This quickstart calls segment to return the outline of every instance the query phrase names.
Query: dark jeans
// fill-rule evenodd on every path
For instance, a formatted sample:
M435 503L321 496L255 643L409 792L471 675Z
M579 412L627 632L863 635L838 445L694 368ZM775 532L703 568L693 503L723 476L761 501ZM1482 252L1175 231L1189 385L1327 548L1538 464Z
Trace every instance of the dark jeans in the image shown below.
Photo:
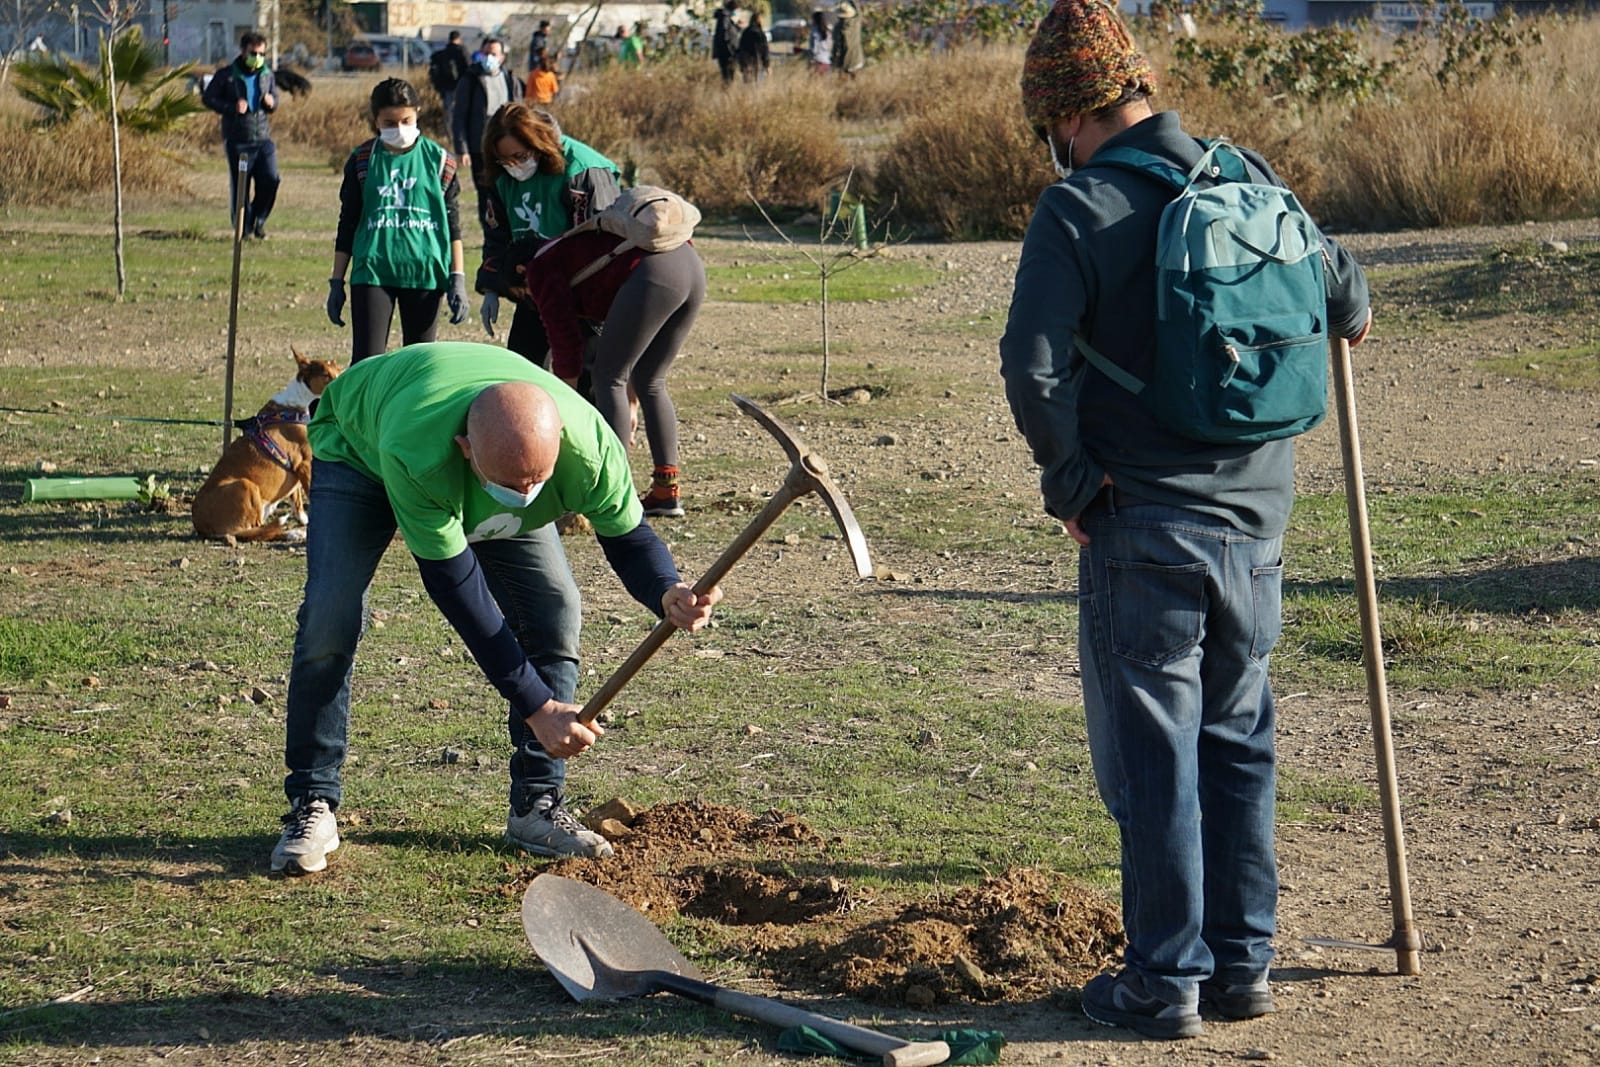
M287 698L285 794L289 797L323 797L336 808L342 799L341 771L346 755L354 655L367 619L367 588L397 526L384 487L343 463L314 460L311 494L313 521L308 525L306 583L299 613ZM473 546L491 593L536 669L561 702L572 703L577 679L581 606L579 594L555 529L548 526L522 538L478 541ZM524 812L535 797L563 785L565 761L548 756L519 715L508 712L508 730L512 744L510 804Z
M1273 954L1278 886L1274 852L1275 755L1273 698L1268 683L1268 660L1281 631L1281 538L1256 538L1209 514L1158 504L1122 504L1104 490L1079 517L1090 542L1079 555L1079 640L1089 745L1099 793L1120 830L1125 960L1152 993L1169 1003L1195 1003L1197 982L1213 976L1228 984L1249 984L1265 979Z
M247 202L244 233L248 236L257 225L264 225L274 206L280 182L274 141L268 140L257 142L225 142L230 178L230 224L235 220L240 193L238 188L240 160L244 159Z
M350 322L352 334L351 363L388 351L388 340L394 311L398 307L402 330L402 345L435 341L440 307L444 294L439 291L380 286L352 285L350 289Z

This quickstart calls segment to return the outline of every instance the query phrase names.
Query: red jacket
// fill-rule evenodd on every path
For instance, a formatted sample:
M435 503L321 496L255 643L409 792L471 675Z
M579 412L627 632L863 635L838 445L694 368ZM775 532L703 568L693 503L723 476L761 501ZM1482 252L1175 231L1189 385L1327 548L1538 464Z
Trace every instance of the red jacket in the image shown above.
M524 267L524 278L530 298L535 301L549 341L554 374L570 380L581 374L584 337L580 320L603 323L619 290L647 253L639 249L629 249L574 288L570 278L624 242L620 236L600 231L587 231L546 241Z

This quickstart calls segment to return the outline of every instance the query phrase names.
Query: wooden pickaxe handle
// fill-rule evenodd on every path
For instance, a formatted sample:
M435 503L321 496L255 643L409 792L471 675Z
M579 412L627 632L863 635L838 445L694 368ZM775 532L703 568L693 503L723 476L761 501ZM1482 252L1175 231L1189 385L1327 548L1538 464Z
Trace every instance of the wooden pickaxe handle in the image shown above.
M771 433L791 460L790 470L781 486L755 518L700 577L692 587L697 596L708 594L797 498L815 492L820 494L838 523L859 577L870 577L872 567L865 539L850 507L828 477L828 467L790 428L744 397L733 396L734 403ZM664 618L585 704L578 715L581 723L590 724L662 645L677 627Z

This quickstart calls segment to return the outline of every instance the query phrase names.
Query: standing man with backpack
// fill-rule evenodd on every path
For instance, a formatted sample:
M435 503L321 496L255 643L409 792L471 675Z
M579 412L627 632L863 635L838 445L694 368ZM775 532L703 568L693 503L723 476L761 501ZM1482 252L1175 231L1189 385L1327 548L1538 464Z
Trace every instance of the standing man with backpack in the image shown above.
M451 31L448 36L447 44L430 58L429 79L440 98L443 112L447 125L453 122L454 103L458 84L469 68L470 62L462 43L462 34L458 31Z
M1293 435L1321 417L1305 407L1307 381L1325 390L1328 334L1360 342L1371 323L1364 274L1348 253L1314 229L1262 157L1225 146L1212 151L1182 130L1176 112L1153 113L1154 74L1109 0L1058 0L1029 44L1021 83L1024 108L1063 179L1041 194L1023 244L1007 328L1000 345L1001 369L1014 417L1040 467L1044 506L1079 544L1079 647L1089 743L1098 789L1120 832L1125 967L1092 979L1081 992L1088 1017L1159 1039L1201 1035L1201 1002L1226 1019L1251 1018L1274 1010L1268 975L1276 924L1274 707L1266 672L1281 625L1282 538L1293 499ZM1210 263L1197 245L1190 273L1158 256L1158 235L1173 229L1169 203L1245 189L1234 241L1216 242L1231 258ZM1233 389L1196 418L1181 409L1220 381ZM1228 322L1229 282L1253 291L1245 318ZM1281 208L1260 241L1258 199Z
M230 220L236 211L241 195L247 198L244 235L266 239L266 221L273 208L280 183L275 147L270 130L270 115L277 107L275 76L266 58L267 41L263 34L251 30L240 37L240 53L235 61L215 71L201 98L207 108L219 113L230 178ZM244 161L245 192L240 191L240 160Z

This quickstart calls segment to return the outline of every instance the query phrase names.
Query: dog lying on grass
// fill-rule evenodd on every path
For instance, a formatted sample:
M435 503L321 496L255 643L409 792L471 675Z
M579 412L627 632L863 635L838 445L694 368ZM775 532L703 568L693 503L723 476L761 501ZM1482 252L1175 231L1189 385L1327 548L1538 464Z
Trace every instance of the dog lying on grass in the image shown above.
M231 441L194 497L190 514L198 536L236 541L303 541L304 528L290 528L272 517L273 508L289 498L302 527L306 521L306 496L311 480L311 454L306 429L311 403L342 368L330 361L307 359L295 351L296 376L253 417L237 424L243 435Z

